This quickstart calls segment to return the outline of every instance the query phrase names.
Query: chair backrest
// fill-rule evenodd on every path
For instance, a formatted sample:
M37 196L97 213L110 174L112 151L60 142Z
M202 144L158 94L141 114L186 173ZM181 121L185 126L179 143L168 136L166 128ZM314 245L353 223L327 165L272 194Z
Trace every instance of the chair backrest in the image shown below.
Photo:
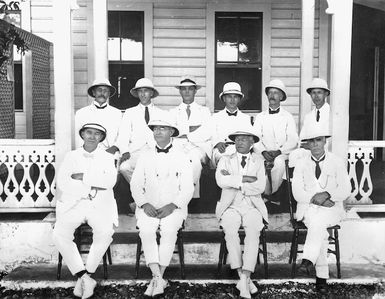
M296 212L297 202L296 202L292 193L291 178L292 180L294 167L290 168L289 165L289 160L286 160L285 162L285 166L287 182L287 196L289 203L289 205L290 219L292 223L295 221L294 214Z

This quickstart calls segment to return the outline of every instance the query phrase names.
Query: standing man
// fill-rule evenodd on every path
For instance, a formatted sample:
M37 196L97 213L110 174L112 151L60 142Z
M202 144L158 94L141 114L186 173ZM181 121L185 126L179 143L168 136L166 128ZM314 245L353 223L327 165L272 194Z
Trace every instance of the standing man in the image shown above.
M117 208L112 189L116 181L117 173L114 162L114 157L98 146L107 136L106 129L101 125L94 123L85 124L78 132L84 142L83 146L66 154L58 172L57 183L59 197L56 206L56 221L53 233L53 240L72 274L78 277L74 290L74 296L88 298L92 296L97 282L91 277L96 270L101 260L112 240L113 231L113 225L118 226L118 219ZM83 223L88 223L93 232L93 240L85 266L76 245L73 241L75 230Z
M116 150L112 147L116 141L122 116L122 112L118 109L109 105L108 102L109 98L115 94L115 88L110 83L108 79L96 79L88 90L88 96L95 98L92 104L78 110L75 114L75 144L76 148L83 146L83 141L78 133L84 124L89 123L97 123L103 126L107 130L108 134L103 142L101 142L99 146L111 153L114 154Z
M193 182L191 166L187 155L177 147L173 146L172 137L178 136L179 133L168 112L164 112L151 120L149 126L153 132L156 145L145 151L139 158L131 182L131 189L137 208L135 213L146 262L152 273L153 277L145 293L148 296L155 296L163 293L167 284L163 277L164 272L170 262L174 250L178 232L187 216L187 206L192 197L193 191ZM160 240L158 246L156 233L160 229Z
M311 154L298 162L294 170L292 183L293 195L298 204L296 213L297 221L303 221L308 229L303 251L302 262L297 271L301 273L305 273L309 274L314 264L315 265L316 275L316 286L317 290L323 293L327 293L327 286L326 281L329 276L327 257L329 235L327 228L339 223L345 214L342 202L350 196L351 187L347 170L346 162L341 159L337 156L325 150L326 138L330 136L327 130L314 126L307 128L307 134L303 137L302 141L307 141Z
M298 136L294 119L291 113L290 113L280 106L281 102L287 99L285 84L280 80L276 79L270 82L265 88L265 92L269 102L269 106L268 110L261 112L255 117L254 128L257 136L260 136L260 142L255 147L256 151L261 153L265 160L265 165L268 178L265 191L265 195L270 195L276 192L282 183L285 170L285 161L288 157L289 153L297 147L298 141Z
M225 108L222 110L214 114L208 122L197 130L191 133L187 137L190 142L211 141L211 149L208 155L211 159L212 168L216 168L216 166L221 157L225 155L229 155L235 152L234 142L227 138L228 136L235 128L250 125L250 117L238 109L239 104L244 97L244 95L241 90L241 86L235 82L228 82L223 86L223 90L219 96L219 97L225 104Z
M130 90L130 92L134 97L139 98L140 102L137 106L127 109L125 112L119 129L117 141L114 146L115 150L119 150L122 155L120 161L120 172L129 184L138 158L141 152L148 147L153 147L155 144L153 134L147 125L152 117L161 111L160 109L154 106L151 100L159 95L151 80L146 78L141 78L136 83L135 87Z
M192 143L188 141L187 136L190 132L193 132L210 119L211 115L209 108L198 104L194 101L197 90L201 88L201 86L197 84L193 76L185 76L181 78L179 85L175 86L179 91L182 98L182 103L178 106L170 110L171 115L174 119L176 124L180 131L180 137L173 142L180 145L185 153L189 156L193 168L194 190L193 198L200 198L199 190L200 186L199 184L202 168L202 163L206 163L208 158L206 154L209 150L210 146L208 142L202 142Z
M257 261L259 246L259 235L264 226L263 220L268 221L268 216L266 207L261 195L264 191L266 183L264 162L260 155L249 151L259 139L253 132L251 125L234 132L227 137L235 143L236 152L229 156L225 156L219 161L216 173L216 179L217 183L222 189L222 194L216 208L216 215L224 231L225 235L226 245L229 253L228 257L231 268L237 270L240 279L236 287L240 292L241 298L251 298L251 294L257 293L257 288L250 279L250 275L254 272ZM243 256L238 231L242 225L245 231L244 249Z

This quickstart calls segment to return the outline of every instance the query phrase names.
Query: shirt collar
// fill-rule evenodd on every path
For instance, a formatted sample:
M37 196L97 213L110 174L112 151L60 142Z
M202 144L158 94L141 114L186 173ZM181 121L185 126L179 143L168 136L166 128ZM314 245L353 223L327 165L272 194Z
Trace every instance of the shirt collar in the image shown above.
M225 107L224 111L228 111L227 112L232 114L237 112L237 114L239 110L238 107L235 111L231 112L226 108Z
M326 155L326 151L319 159L317 159L312 155L311 154L311 158L316 161L319 161L324 159Z
M184 109L187 108L187 105L191 106L190 107L190 108L198 104L194 103L196 102L194 100L191 104L187 104L183 102L182 101L181 105Z
M108 106L107 100L104 104L100 105L95 99L93 102L93 106L94 105L98 107L102 107L100 108Z
M328 113L330 105L329 107L329 105L326 101L323 106L319 109L318 109L315 107L316 112L318 110L322 113Z
M147 107L150 109L154 107L154 105L155 104L151 103L150 104L146 106L142 104L140 103L138 105L142 110L146 109L144 108Z
M238 152L237 153L237 154L239 162L241 161L243 156L246 156L246 159L247 161L250 157L250 152L249 152L246 154L242 154Z

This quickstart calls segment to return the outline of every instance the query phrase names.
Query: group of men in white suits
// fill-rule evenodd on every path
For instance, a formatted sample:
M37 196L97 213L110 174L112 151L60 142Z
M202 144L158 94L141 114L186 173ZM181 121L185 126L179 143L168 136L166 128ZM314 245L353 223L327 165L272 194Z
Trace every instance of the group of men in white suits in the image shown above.
M170 262L178 231L187 216L187 206L192 197L199 197L199 180L202 164L210 161L212 167L216 167L216 181L223 191L215 213L225 233L230 265L238 272L240 279L237 285L242 297L248 298L258 290L249 278L256 265L260 232L267 221L267 211L263 197L275 192L282 183L285 161L298 144L298 137L293 116L280 105L287 97L285 84L279 80L273 80L264 88L270 105L268 110L258 114L253 126L249 117L237 108L244 97L240 85L234 81L226 83L219 97L225 104L225 108L211 116L209 109L194 102L195 94L200 87L192 76L185 76L175 87L179 89L183 102L169 112L157 108L151 101L160 94L148 78L139 79L130 92L141 101L137 106L126 110L122 118L119 110L108 105L108 99L116 90L107 80L96 80L87 92L96 99L91 105L81 109L76 113L75 124L84 145L69 153L59 171L58 188L63 194L58 201L58 217L54 232L54 240L73 274L79 277L73 293L86 299L92 295L96 282L90 277L112 240L113 224L117 225L116 205L112 192L117 172L112 154L121 153L117 168L131 185L131 189L137 208L135 213L146 261L153 275L145 293L149 296L156 296L163 293L167 283L163 278L164 271ZM306 179L299 178L312 167L301 167L302 163L312 163L310 158L323 159L317 154L324 145L319 139L326 140L328 130L318 125L320 119L326 119L322 105L317 105L316 100L323 97L319 90L324 91L323 106L330 90L317 81L308 91L316 105L315 126L309 116L301 132L301 140L307 141L305 148L311 153L302 157L294 173L293 184L294 195L300 203L308 206L301 216L312 232L305 245L302 267L308 268L315 264L318 284L326 285L327 268L324 238L319 242L320 233L328 225L337 221L338 216L327 222L313 221L319 211L326 214L335 209L346 194L345 177L335 166L342 164L334 155L323 152L326 161L317 163L317 171L321 170L322 175L310 181L311 173L306 173ZM88 222L94 233L94 240L85 267L73 241L73 232L82 222ZM241 225L245 229L246 235L243 256L239 242L238 230ZM93 214L103 213L102 221L95 223ZM103 207L99 206L108 193L110 198ZM156 233L159 228L162 240L157 244ZM68 220L69 213L77 216ZM82 145L79 138L76 145ZM71 207L64 209L69 203Z

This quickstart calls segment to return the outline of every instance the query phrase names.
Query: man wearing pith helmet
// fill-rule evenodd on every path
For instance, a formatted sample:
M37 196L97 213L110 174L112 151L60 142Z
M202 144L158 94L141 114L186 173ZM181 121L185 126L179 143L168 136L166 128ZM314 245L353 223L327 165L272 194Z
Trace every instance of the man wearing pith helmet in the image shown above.
M260 142L255 147L256 151L261 153L265 160L265 164L268 177L265 191L265 195L269 195L275 193L281 185L285 171L285 162L290 152L296 148L298 143L298 136L295 121L292 115L281 106L281 103L287 99L286 88L282 80L274 79L265 87L265 91L268 101L268 109L258 114L255 119L254 126L256 135L260 136Z
M225 235L226 245L229 253L228 258L231 268L237 270L240 279L236 286L239 291L242 298L251 298L251 294L257 293L257 289L249 277L253 273L257 262L259 243L259 235L264 226L264 221L268 222L268 215L266 207L261 195L264 191L266 183L264 162L260 155L252 151L254 143L258 142L259 138L253 131L251 124L247 126L241 127L229 134L229 139L235 142L236 152L228 156L222 157L218 164L216 172L216 179L217 183L222 189L221 197L216 208L216 215L224 231ZM241 225L245 231L244 250L242 254L238 231Z
M208 122L197 130L189 134L188 138L191 142L204 141L210 140L212 148L211 161L212 166L215 168L221 157L225 155L229 155L235 152L234 142L227 137L235 128L242 126L250 125L250 117L246 114L239 110L238 106L244 97L244 95L241 90L241 86L235 82L228 82L223 86L223 90L219 96L219 97L225 104L225 108L217 113L213 114L209 122Z
M139 158L131 180L131 189L137 208L135 213L147 266L150 268L153 277L144 294L152 297L162 294L168 283L163 279L163 275L170 262L174 250L178 232L187 216L187 206L193 195L193 187L192 168L187 155L178 147L174 145L173 137L179 136L178 129L168 111L163 111L149 121L149 127L153 132L155 144L143 152ZM159 228L160 239L158 246L156 233Z
M181 78L179 84L175 86L179 91L182 98L182 103L178 106L170 110L171 117L173 117L180 132L179 138L177 138L173 143L180 145L183 150L189 157L193 167L194 187L194 198L200 198L199 190L200 186L199 184L202 168L202 163L206 163L208 159L206 152L208 152L210 147L209 142L199 142L193 143L188 140L187 137L190 132L193 132L210 119L211 115L209 108L201 105L196 102L195 99L196 92L202 87L196 83L196 78L190 75L186 75Z
M55 244L72 274L78 278L73 292L76 297L88 298L93 295L96 282L92 277L112 240L112 236L114 232L113 225L118 226L118 218L117 207L112 188L115 184L117 175L113 156L97 146L108 136L108 131L98 123L86 123L78 132L83 140L83 146L67 153L59 169L57 178L58 198L56 205L56 221L53 233L53 239ZM88 223L93 232L93 239L86 262L84 263L76 245L73 241L75 231L82 223Z
M327 228L339 223L345 214L342 202L350 196L351 186L347 170L347 163L343 160L334 154L329 152L325 148L326 140L330 135L327 129L312 125L307 130L301 141L307 141L311 154L299 160L295 166L292 183L292 188L294 197L297 202L296 221L303 221L307 228L307 235L303 249L302 262L296 272L309 275L314 265L316 272L316 289L323 293L327 293L327 286L326 281L329 275L327 256L329 242L328 241L329 235Z
M314 126L323 128L327 130L329 129L329 125L330 105L326 102L326 98L330 95L330 89L329 89L326 81L320 78L314 78L309 86L306 90L310 96L315 106L314 109L305 115L300 135L301 139L306 133L306 129Z
M149 78L140 78L135 85L130 91L132 95L140 100L139 104L137 106L127 109L124 114L119 131L117 141L115 144L116 149L119 149L121 154L120 165L120 172L129 183L137 161L140 154L145 148L154 146L155 143L152 131L149 129L148 124L151 118L161 110L152 103L152 99L160 95Z
M108 101L115 93L115 87L111 85L108 79L103 78L99 78L94 80L93 84L88 89L88 95L94 99L91 104L78 110L75 114L75 142L76 148L82 147L83 142L78 133L84 124L89 123L97 123L101 125L109 132L103 142L98 145L114 155L115 151L112 147L116 141L121 120L122 114L120 110L114 107L109 105Z

